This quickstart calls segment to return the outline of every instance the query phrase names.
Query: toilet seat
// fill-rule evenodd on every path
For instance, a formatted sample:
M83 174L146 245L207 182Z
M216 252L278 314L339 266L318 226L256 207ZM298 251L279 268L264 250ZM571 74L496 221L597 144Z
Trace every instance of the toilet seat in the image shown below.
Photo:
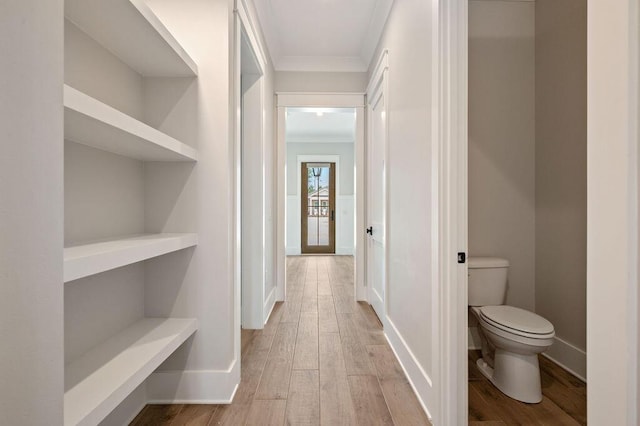
M534 313L515 307L504 305L498 305L496 306L483 306L478 309L481 319L490 325L506 333L531 339L547 339L552 338L555 334L553 325L546 319Z

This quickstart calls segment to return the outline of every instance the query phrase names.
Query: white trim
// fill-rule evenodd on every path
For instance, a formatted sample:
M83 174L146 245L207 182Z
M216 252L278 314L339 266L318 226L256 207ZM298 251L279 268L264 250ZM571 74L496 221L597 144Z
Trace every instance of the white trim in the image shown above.
M307 71L320 72L367 72L368 64L359 56L279 56L274 59L274 68L278 71L299 71L303 72Z
M374 11L361 48L360 54L363 62L370 65L378 43L382 36L385 26L387 20L393 5L393 0L378 0Z
M375 68L371 75L366 91L367 95L371 98L372 97L372 93L377 87L383 83L383 73L388 70L389 66L389 53L388 49L384 49L381 53ZM371 102L369 99L369 103Z
M432 119L434 124L432 137L434 184L433 208L436 213L431 228L438 231L434 244L434 298L437 302L436 315L432 330L438 341L438 353L434 355L434 365L440 370L437 382L439 400L435 423L444 425L465 424L468 419L468 345L467 264L457 264L456 258L457 252L467 253L467 112L468 0L439 0L434 11L432 52L434 59L432 87L433 94Z
M315 135L289 135L287 138L287 143L355 143L354 138L346 136Z
M354 188L355 192L354 207L355 211L354 234L355 279L355 298L359 301L367 301L365 282L365 264L366 246L365 221L366 213L365 172L366 168L365 155L365 110L363 106L356 108L356 136L354 157L355 177Z
M355 224L356 240L355 258L356 262L355 279L355 300L362 300L362 289L364 280L362 265L364 257L364 237L357 230L363 228L364 220L364 197L363 182L364 136L364 113L365 97L363 93L339 93L281 92L276 94L277 126L277 156L276 177L277 181L276 258L276 284L277 288L276 299L282 302L286 297L286 242L285 238L286 226L286 198L287 160L285 131L287 107L315 107L356 108L356 125L355 162L356 172L355 193L356 220Z
M365 107L364 93L331 93L325 92L321 93L315 92L277 92L277 107L318 107L341 108Z
M267 59L264 48L258 35L257 27L255 23L257 19L251 11L251 9L246 0L236 0L236 11L245 31L256 59L260 67L261 74L264 74L266 69Z
M587 362L587 355L585 350L581 349L562 339L556 336L553 344L543 355L555 363L575 376L586 382Z
M264 320L263 324L266 325L272 313L275 306L276 298L276 287L274 286L267 297L266 298L264 305L263 312L265 313Z
M394 354L401 366L410 384L429 420L433 424L433 417L427 407L426 401L434 397L428 394L433 388L432 379L424 370L391 319L387 315L386 319L385 336Z
M175 371L161 371L153 373L147 380L147 398L149 404L231 404L240 381L240 365L235 359L228 370L197 370Z

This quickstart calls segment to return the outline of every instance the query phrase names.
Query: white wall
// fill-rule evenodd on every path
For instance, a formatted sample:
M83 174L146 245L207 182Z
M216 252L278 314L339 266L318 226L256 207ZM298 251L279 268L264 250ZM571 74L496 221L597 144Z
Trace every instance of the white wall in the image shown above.
M506 258L510 262L507 304L534 311L535 305L535 147L535 2L484 1L469 1L469 138L468 142L469 184L468 190L469 256L494 256Z
M298 162L298 156L311 155L334 155L339 157L339 163L337 172L336 215L336 254L347 255L354 255L355 251L354 231L355 211L354 171L355 161L354 143L314 143L306 142L302 143L286 143L287 157L287 179L286 186L287 190L286 209L287 214L286 221L286 255L299 255L301 251L300 179L300 170Z
M63 1L9 0L0 3L0 56L4 58L0 83L0 137L2 148L0 155L0 236L0 343L0 425L61 425L63 421L63 241L63 120L62 97L63 69Z
M587 367L587 410L589 425L637 425L640 420L638 416L638 146L638 78L639 21L637 1L625 0L605 2L589 0L587 23L588 32L587 51L588 124L587 167L587 349L589 360Z
M387 165L388 183L387 254L388 258L385 331L390 337L394 350L400 354L401 363L419 372L408 377L419 390L419 396L425 404L433 404L434 400L428 399L424 389L439 385L437 378L440 367L436 362L433 319L437 312L436 284L431 280L433 269L432 239L436 236L432 227L432 177L434 161L431 150L433 126L432 117L432 105L436 94L432 91L433 61L431 46L433 39L432 30L437 6L430 2L407 0L394 2L391 12L372 64L374 67L383 49L389 49L388 131L389 135ZM437 408L431 405L432 415Z
M274 87L276 92L348 92L363 93L366 89L368 81L368 77L367 73L352 72L305 72L277 71L275 75Z
M137 119L142 119L142 77L124 63L79 29L71 22L64 19L64 38L65 48L64 63L65 83Z
M535 302L536 312L553 323L556 334L556 341L546 354L581 376L586 378L586 274L587 206L587 51L587 0L536 0L536 156L536 273Z
M228 400L239 375L234 350L234 296L232 254L233 207L232 202L233 176L231 168L230 113L229 101L231 80L229 63L232 5L229 1L188 0L179 3L169 0L154 0L151 4L158 16L181 43L198 65L198 78L194 83L181 89L186 95L192 90L197 107L196 118L193 122L197 127L195 145L200 154L197 165L170 165L150 163L145 169L145 182L158 188L165 186L163 182L177 182L165 191L147 192L146 203L155 207L146 211L146 222L154 224L154 231L170 232L178 228L195 228L199 236L197 248L176 253L169 259L159 259L146 262L145 299L145 316L196 317L199 321L199 329L193 338L184 345L153 374L147 382L149 400L170 401L175 399L194 400ZM177 131L190 110L188 103L180 108L158 109L154 120L166 131ZM179 97L169 89L158 96L167 103Z

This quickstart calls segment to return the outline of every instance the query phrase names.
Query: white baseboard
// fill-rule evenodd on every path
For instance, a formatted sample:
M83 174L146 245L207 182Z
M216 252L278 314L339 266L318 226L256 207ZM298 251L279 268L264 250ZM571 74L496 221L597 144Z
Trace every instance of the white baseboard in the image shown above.
M263 324L267 325L266 324L272 312L275 305L276 297L276 287L273 287L270 293L267 297L263 306L264 318Z
M286 247L285 252L286 255L289 256L297 256L301 255L301 247Z
M553 345L545 352L542 355L546 357L573 375L586 382L587 356L585 351L575 346L556 336Z
M346 246L344 247L336 247L335 254L338 255L345 255L354 256L355 254L355 248L353 247Z
M425 401L434 399L427 396L434 391L432 381L421 366L402 336L393 323L391 319L387 316L385 321L384 328L385 336L390 346L402 368L422 407L431 422L433 420Z
M468 327L468 349L471 350L480 350L481 348L481 342L480 335L478 329L478 327Z
M147 379L147 395L148 403L163 404L228 404L232 401L240 381L240 374L239 363L235 361L228 370L199 370L177 371L162 371L154 373Z

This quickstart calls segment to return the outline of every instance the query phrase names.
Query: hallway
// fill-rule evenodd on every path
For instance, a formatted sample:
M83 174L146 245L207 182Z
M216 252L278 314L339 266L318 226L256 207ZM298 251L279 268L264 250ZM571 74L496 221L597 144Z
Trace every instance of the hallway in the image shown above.
M231 405L148 405L134 421L132 425L314 425L430 425L403 372L386 341L379 322L369 305L354 302L353 290L354 268L352 256L303 256L287 258L287 302L277 304L264 330L242 330L242 380Z

